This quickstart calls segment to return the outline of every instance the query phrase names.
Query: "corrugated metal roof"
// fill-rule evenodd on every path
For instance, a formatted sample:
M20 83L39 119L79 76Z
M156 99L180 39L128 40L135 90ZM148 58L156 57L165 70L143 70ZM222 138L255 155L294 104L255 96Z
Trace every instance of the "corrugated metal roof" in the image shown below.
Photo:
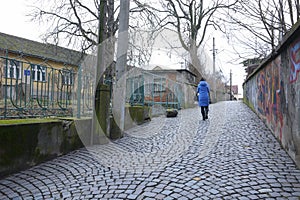
M0 33L0 49L19 54L22 54L26 56L30 56L46 60L50 60L53 61L72 65L79 66L81 62L85 55L81 52L61 47L55 45L42 43L15 36L6 34L4 33Z

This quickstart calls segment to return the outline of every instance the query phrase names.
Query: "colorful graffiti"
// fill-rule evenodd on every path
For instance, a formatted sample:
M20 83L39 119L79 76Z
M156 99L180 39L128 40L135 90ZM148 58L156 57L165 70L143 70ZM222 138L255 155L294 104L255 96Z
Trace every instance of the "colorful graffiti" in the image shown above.
M300 70L300 39L299 39L296 41L291 45L289 50L290 54L290 61L291 65L290 74L290 81L291 83L297 81L298 77L298 73Z
M300 119L300 73L300 24L290 36L290 40L286 39L282 46L278 47L278 52L271 55L263 62L258 70L246 80L243 86L244 88L244 101L250 108L256 112L259 116L271 130L276 137L280 140L282 145L296 162L298 167L300 167L300 127L299 123Z
M279 135L279 139L282 140L282 129L284 124L283 115L284 110L283 105L285 105L284 90L284 85L282 80L281 82L280 71L280 66L281 60L280 56L279 56L267 66L259 72L256 79L257 93L257 103L256 107L258 111L266 120L272 130Z

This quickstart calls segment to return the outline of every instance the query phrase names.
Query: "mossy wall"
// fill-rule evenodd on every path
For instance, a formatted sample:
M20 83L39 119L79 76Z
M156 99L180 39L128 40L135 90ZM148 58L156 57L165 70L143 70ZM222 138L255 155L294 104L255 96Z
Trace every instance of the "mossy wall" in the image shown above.
M127 117L129 117L138 125L143 124L145 120L150 119L150 107L144 106L132 106L128 107L128 108L130 116Z
M139 125L144 123L147 121L151 120L151 107L147 106L127 106L125 110L125 130L127 130L135 126L135 125Z
M50 122L14 124L0 125L0 178L14 172L28 168L44 161L49 160L61 155L80 148L84 146L81 138L89 140L88 136L83 137L78 134L73 120L63 120L57 121L58 120ZM89 129L89 124L91 120L79 120L82 125L87 124L87 129ZM87 133L91 131L86 131Z
M109 117L110 98L110 86L106 85L100 85L98 90L99 94L99 99L97 102L100 104L96 104L96 108L94 109L98 110L97 115L98 120L100 124L101 130L98 131L104 132L101 134L107 135L105 136L109 137L109 133L107 133L107 127L109 123L108 121Z
M127 130L137 125L139 125L151 120L151 107L147 106L126 106L125 109L125 130ZM119 127L119 126L116 121L112 116L110 119L110 134L109 138L114 140L122 137L122 132Z

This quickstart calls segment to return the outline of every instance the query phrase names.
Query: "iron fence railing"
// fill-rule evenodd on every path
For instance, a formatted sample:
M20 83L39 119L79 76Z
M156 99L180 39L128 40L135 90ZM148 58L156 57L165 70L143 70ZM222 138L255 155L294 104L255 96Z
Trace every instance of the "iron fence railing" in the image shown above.
M185 80L174 80L167 78L168 74L159 75L145 71L138 71L138 72L130 74L127 78L126 102L132 105L150 105L148 106L160 105L167 109L170 108L174 108L179 109L183 106L184 102L184 94L189 91L184 87L189 87L185 82ZM195 90L191 86L191 90Z
M92 100L94 85L91 80L93 80L85 74L82 75L81 70L76 70L71 67L55 68L45 63L39 64L4 57L0 57L0 118L11 118L34 117L57 116L71 116L75 115L79 117L92 111Z
M38 64L26 61L0 56L0 119L13 118L36 117L58 116L91 117L93 113L96 80L95 69L90 66L84 66L76 68L64 66L60 68L51 66L47 62ZM185 79L171 75L174 78L168 78L169 74L154 74L141 69L137 69L129 72L126 76L126 103L132 105L161 106L166 109L171 108L179 109L187 104L194 104L194 86L189 85ZM104 79L103 84L110 86L110 99L112 96L112 90L114 83L114 78ZM113 106L111 102L109 105Z

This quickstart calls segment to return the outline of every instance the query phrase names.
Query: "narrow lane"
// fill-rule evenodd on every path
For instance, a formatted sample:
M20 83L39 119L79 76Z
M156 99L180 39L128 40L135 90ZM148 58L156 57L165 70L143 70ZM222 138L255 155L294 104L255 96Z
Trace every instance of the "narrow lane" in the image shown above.
M202 122L199 108L182 110L177 118L171 118L159 117L144 125L128 130L124 138L105 145L89 147L79 150L0 180L0 199L183 199L298 199L300 195L300 171L282 148L272 134L251 110L241 102L221 102L210 106L209 120Z

